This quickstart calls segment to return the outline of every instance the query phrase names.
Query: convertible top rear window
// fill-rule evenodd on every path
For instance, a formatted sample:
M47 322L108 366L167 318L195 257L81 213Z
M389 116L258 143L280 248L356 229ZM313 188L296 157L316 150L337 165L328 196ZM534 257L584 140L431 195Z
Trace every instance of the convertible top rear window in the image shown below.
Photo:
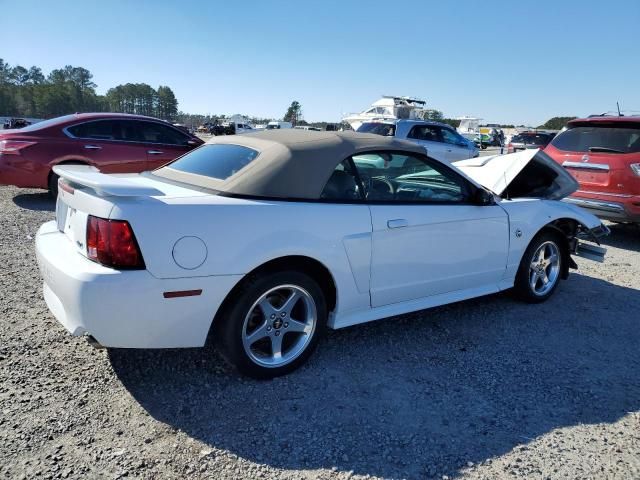
M244 146L229 144L207 144L190 152L167 165L171 169L186 173L199 175L221 180L224 180L238 172L248 165L258 156L259 152L253 149Z

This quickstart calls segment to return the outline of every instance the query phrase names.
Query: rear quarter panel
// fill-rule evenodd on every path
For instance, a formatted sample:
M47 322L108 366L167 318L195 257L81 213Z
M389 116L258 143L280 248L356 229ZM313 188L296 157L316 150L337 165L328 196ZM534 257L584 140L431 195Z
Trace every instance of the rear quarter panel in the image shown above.
M158 278L204 277L218 275L244 275L268 261L285 256L300 255L315 259L327 267L334 279L338 292L338 310L347 311L369 307L369 266L371 243L371 220L367 205L348 205L317 203L256 201L214 196L184 198L154 198L121 200L114 206L110 218L128 220L132 226L149 272ZM206 244L207 253L203 264L192 270L183 269L174 262L173 249L176 242L186 236L198 237Z
M11 175L11 183L19 187L32 188L47 188L49 174L53 165L67 161L79 159L81 153L74 142L63 136L53 135L43 132L35 132L30 135L12 135L12 139L37 142L23 150L20 155L3 155L2 159Z

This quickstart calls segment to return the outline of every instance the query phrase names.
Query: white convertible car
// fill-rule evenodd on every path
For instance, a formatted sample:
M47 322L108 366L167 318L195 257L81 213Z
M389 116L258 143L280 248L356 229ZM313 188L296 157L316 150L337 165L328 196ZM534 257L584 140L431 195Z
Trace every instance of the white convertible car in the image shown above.
M91 166L73 165L54 167L60 178L55 220L42 225L37 235L37 256L44 282L44 297L50 310L72 335L87 335L92 343L108 347L141 348L196 347L215 343L229 361L245 374L265 378L289 372L308 359L326 327L339 328L513 288L520 298L533 303L547 300L574 264L572 253L602 260L605 250L581 240L600 236L609 232L594 215L558 200L578 188L574 179L542 152L530 150L515 154L466 160L453 167L428 158L420 145L369 134L284 130L236 136L214 137L209 143L152 172L133 175L104 175Z

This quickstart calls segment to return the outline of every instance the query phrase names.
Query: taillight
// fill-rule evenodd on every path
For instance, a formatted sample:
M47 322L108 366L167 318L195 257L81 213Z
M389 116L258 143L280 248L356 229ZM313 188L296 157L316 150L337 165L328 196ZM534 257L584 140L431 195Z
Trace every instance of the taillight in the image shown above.
M11 140L0 140L0 154L10 155L8 154L16 155L20 155L20 151L26 148L35 144L36 142L25 141Z
M634 164L630 164L630 168L631 168L635 175L640 176L640 163L636 163Z
M87 223L86 245L88 258L101 264L109 267L125 269L144 269L145 265L139 248L130 224L126 221L120 220L109 220L89 215Z

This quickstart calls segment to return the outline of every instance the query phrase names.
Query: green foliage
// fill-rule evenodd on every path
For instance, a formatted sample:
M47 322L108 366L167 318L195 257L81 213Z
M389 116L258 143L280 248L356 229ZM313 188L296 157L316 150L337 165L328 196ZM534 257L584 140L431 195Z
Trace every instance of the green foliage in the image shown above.
M424 111L423 118L424 120L428 120L441 122L444 118L444 116L442 112L438 110L432 109L428 109Z
M293 126L297 126L302 119L302 108L301 104L297 101L293 101L287 110L282 121L291 122Z
M567 123L567 122L576 118L578 118L574 116L565 116L561 117L554 117L548 120L543 124L537 127L538 128L542 129L559 130L563 128Z
M454 128L458 128L460 124L460 120L456 119L446 118L442 118L440 121L453 127Z
M455 128L459 127L460 121L455 119L445 118L443 112L435 109L426 109L421 117L425 120L436 121L442 123L447 124Z
M139 114L159 117L168 120L174 120L178 113L178 102L172 90L166 86L160 86L157 91L147 84L133 84L129 83L110 89L104 97L95 93L96 84L92 80L93 76L88 69L68 65L63 68L52 70L46 78L41 69L35 66L28 69L19 65L12 67L0 59L0 115L48 118L76 112L84 112L107 111Z
M178 111L178 102L172 90L167 86L159 86L157 92L156 115L157 116L164 119L171 120L175 119Z

